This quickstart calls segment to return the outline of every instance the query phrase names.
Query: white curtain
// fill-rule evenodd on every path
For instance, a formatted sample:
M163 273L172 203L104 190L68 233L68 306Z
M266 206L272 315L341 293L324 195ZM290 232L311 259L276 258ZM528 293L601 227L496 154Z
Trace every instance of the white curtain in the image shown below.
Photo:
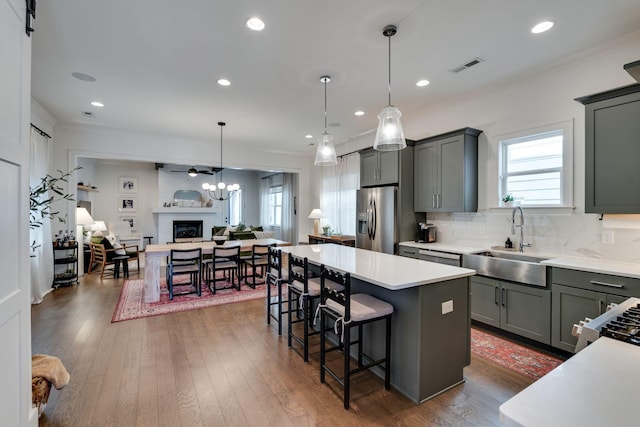
M267 227L270 223L269 218L269 182L268 178L264 178L260 180L259 196L260 200L260 225Z
M281 230L281 240L295 243L295 231L294 229L295 225L293 183L293 175L289 173L282 173L282 207Z
M34 241L37 248L31 252L30 264L31 284L31 304L39 304L47 293L51 292L54 272L53 269L53 255L51 231L51 222L48 218L44 218L41 227L30 229L30 243ZM48 173L49 153L49 138L42 135L32 127L31 129L30 148L30 187L37 186Z
M331 227L333 233L337 233L349 235L355 235L356 219L356 191L359 187L360 169L360 157L359 153L354 153L345 156L339 157L337 165L329 167L322 167L322 177L320 201L320 207L325 217L322 221L322 225Z

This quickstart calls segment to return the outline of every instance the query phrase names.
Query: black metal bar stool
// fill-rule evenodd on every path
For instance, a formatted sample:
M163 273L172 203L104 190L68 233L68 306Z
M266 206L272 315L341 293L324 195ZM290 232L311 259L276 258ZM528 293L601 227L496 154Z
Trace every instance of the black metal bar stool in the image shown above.
M320 375L321 383L325 383L325 373L329 373L343 388L343 401L345 410L349 408L351 375L375 366L384 366L385 377L384 382L385 389L390 390L391 318L395 308L388 303L365 293L351 293L351 279L349 273L342 273L323 267L321 272L320 339ZM383 358L374 359L363 352L363 325L378 321L385 321L385 354ZM326 354L335 351L343 351L343 364L342 375L329 367L326 362ZM330 319L334 321L334 331L337 337L338 344L327 347L326 333L331 330L326 328L326 322ZM350 349L353 344L357 344L357 366L353 369L350 354ZM357 328L358 336L356 340L351 341L352 328Z
M283 299L282 290L282 283L288 283L288 269L283 269L282 261L283 257L281 249L276 247L269 247L268 251L267 270L267 274L266 278L267 288L266 306L267 310L267 324L271 324L271 319L274 319L278 324L278 335L282 335L282 322L283 304L288 303L288 300ZM272 286L275 286L276 295L272 297ZM272 309L275 305L276 313L274 314Z

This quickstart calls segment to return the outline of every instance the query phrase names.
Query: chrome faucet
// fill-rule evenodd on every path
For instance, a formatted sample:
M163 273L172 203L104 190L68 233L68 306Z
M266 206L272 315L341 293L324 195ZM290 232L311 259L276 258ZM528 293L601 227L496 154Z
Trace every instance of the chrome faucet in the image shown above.
M515 206L512 211L512 220L511 231L512 235L515 235L515 227L520 228L520 234L519 251L524 253L524 247L529 247L533 246L529 243L524 243L524 239L523 235L524 229L524 217L522 209L520 206ZM516 226L515 221L516 211L519 211L520 215L520 224Z

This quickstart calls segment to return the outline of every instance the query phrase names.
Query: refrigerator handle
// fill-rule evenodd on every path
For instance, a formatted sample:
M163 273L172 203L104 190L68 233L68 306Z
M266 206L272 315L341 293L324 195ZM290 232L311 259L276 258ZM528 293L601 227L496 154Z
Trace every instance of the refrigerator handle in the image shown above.
M370 239L375 240L377 228L377 209L375 199L372 200L373 205L372 214L372 235Z

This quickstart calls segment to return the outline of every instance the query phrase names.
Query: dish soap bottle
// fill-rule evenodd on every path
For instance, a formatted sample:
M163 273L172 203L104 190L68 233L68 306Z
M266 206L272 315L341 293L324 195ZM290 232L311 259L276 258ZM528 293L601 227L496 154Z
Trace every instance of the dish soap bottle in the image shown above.
M509 239L511 238L507 238L507 240L505 242L505 248L509 249L513 248L513 244L511 240Z

